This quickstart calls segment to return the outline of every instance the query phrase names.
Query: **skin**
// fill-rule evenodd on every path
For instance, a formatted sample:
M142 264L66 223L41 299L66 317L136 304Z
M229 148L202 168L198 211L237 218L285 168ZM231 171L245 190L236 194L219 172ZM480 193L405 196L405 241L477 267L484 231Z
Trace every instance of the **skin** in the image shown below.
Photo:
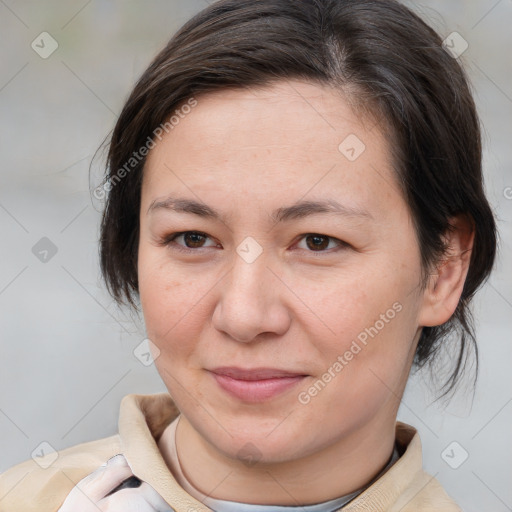
M325 86L290 80L259 89L215 92L197 98L199 104L151 149L144 170L141 201L138 269L140 298L148 336L159 350L155 365L182 414L175 438L183 471L195 488L215 498L252 503L286 505L319 503L357 490L369 483L387 465L393 450L396 416L422 326L442 324L452 315L462 291L472 242L471 231L461 219L453 219L456 228L450 236L450 257L441 262L424 289L421 285L420 253L409 209L396 183L387 140L376 122L354 111L338 92ZM225 394L208 370L222 366L278 368L307 375L298 385L262 403L249 403ZM397 302L402 308L306 405L298 400L350 347L359 334L371 326ZM275 209L300 201L334 199L347 207L366 211L365 217L323 213L273 224L269 214ZM224 221L159 208L147 213L152 202L170 196L199 200L223 213ZM352 162L337 147L350 134L355 134L367 148ZM235 249L250 235L263 251L251 264L241 258ZM166 246L163 242L168 234L199 230L207 238L179 237ZM170 461L167 430L157 443L165 460ZM251 445L259 462L247 465L247 443ZM307 234L325 235L318 250ZM188 245L192 253L179 252Z

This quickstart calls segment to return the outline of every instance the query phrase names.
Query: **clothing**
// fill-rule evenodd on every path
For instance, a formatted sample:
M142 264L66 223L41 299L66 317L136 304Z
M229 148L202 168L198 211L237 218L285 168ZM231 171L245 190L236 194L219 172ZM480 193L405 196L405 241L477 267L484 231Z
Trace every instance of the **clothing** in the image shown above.
M169 463L171 471L181 487L185 489L190 495L197 499L216 512L333 512L338 510L344 505L348 503L365 489L362 489L341 497L321 503L313 505L297 506L267 506L251 504L245 504L237 502L215 499L204 494L194 487L188 480L182 470L177 451L176 440L176 430L181 416L178 416L169 426L170 459ZM375 480L387 471L400 457L399 451L396 444L391 459Z
M15 466L0 475L0 512L56 512L76 484L116 454L123 453L136 476L153 487L162 498L178 512L202 512L211 510L180 486L167 466L156 443L165 429L180 413L168 393L159 393L150 395L128 394L121 401L117 435L76 445L58 452L58 458L44 470L42 466L52 454L45 455L36 462L30 459ZM422 456L419 435L413 427L397 421L396 428L396 443L402 455L380 478L358 496L340 509L344 512L431 512L462 512L460 508L451 500L437 481L422 470Z

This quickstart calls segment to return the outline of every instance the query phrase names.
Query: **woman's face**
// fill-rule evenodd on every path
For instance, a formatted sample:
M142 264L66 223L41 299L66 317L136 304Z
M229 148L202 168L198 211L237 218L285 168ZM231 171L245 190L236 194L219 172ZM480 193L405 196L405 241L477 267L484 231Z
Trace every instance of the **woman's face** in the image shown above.
M206 441L231 458L253 456L269 462L291 460L318 452L359 431L377 429L394 424L397 407L409 372L421 324L420 254L410 213L396 183L387 143L377 124L354 113L344 99L330 89L293 80L257 90L224 91L197 97L197 104L150 151L143 175L138 268L140 297L149 340L159 349L154 351L156 367L187 422Z

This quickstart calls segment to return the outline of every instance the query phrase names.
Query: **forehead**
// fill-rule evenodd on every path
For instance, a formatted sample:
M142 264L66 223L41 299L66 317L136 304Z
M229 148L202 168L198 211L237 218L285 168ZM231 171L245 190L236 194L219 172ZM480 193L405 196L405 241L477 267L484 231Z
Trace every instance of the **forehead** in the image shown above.
M144 171L143 190L143 202L147 205L156 198L179 188L190 195L192 188L199 197L203 194L217 197L218 205L227 206L226 199L234 190L247 199L258 196L260 201L285 195L296 200L307 194L312 196L330 191L347 200L369 203L375 202L375 193L382 198L400 194L395 182L388 144L379 127L371 117L362 115L354 110L338 91L326 86L297 81L279 83L259 89L223 90L198 96L196 107L180 117L179 121L149 152Z
M190 136L189 130L195 130L196 147L221 146L227 150L255 147L270 148L278 146L294 147L295 151L305 142L309 143L308 150L317 153L325 151L326 144L336 151L341 138L347 130L367 139L375 123L367 111L364 116L352 108L339 90L323 85L297 81L287 81L256 88L219 90L196 97L197 106L186 115L174 116L176 126L163 138L177 140ZM381 135L377 132L370 135L373 137ZM188 145L195 141L187 140Z

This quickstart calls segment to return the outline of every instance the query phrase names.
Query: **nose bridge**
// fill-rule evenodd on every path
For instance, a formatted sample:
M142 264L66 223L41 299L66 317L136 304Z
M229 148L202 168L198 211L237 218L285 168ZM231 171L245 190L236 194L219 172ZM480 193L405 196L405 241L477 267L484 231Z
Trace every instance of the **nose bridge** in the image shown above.
M264 254L262 248L260 252L249 242L243 242L238 246L236 255L234 258L233 268L228 279L229 284L227 286L226 293L232 294L237 300L239 307L243 308L244 304L248 307L260 308L265 307L265 303L269 298L268 293L271 288L271 281L274 277L267 267L268 263L268 259L267 254Z
M214 323L217 329L222 330L236 340L249 342L264 332L271 332L275 334L281 334L287 329L288 316L284 306L279 299L279 287L275 277L268 267L269 261L268 255L255 245L254 241L246 240L239 245L233 259L233 266L222 286L219 299L214 315Z

